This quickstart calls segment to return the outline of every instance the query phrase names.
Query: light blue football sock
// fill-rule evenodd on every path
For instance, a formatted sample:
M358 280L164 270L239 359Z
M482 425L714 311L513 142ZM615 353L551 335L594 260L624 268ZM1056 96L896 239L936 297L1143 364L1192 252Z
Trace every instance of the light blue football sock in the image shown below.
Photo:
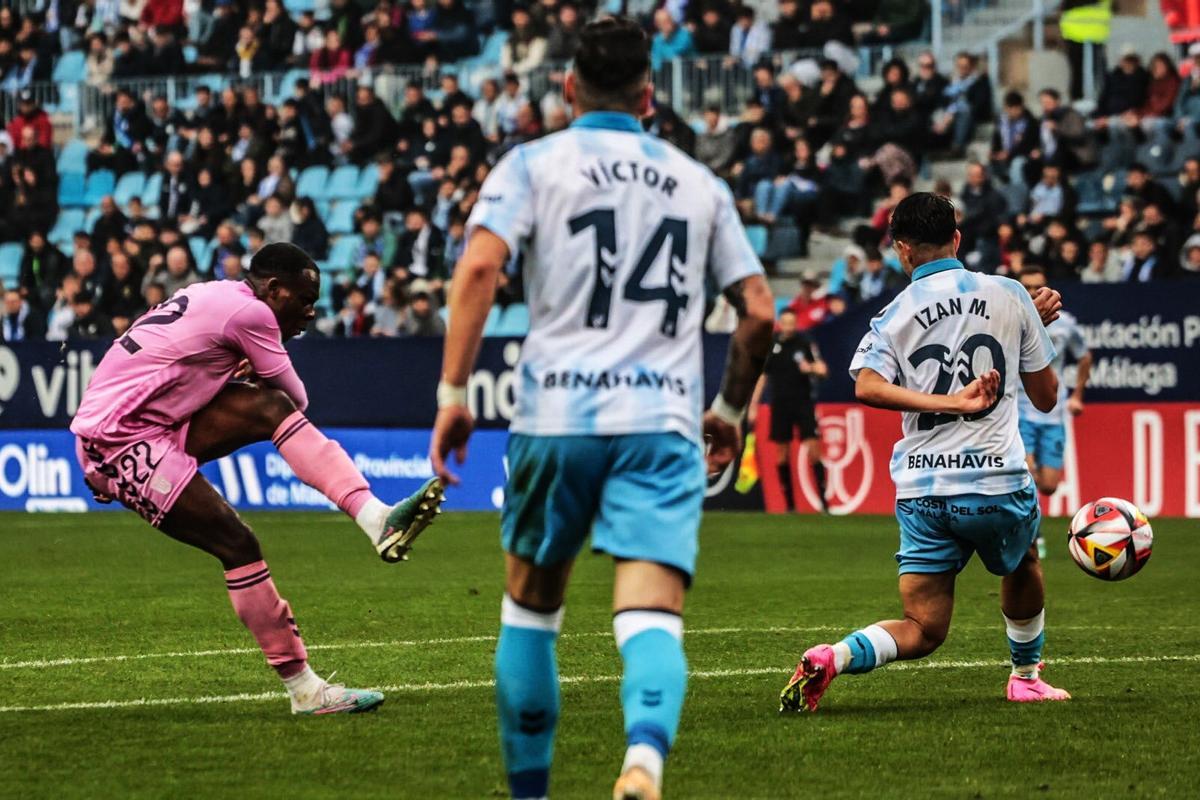
M518 605L506 595L502 608L502 625L495 658L496 692L501 741L512 798L542 798L547 796L556 725L561 707L555 648L562 617L562 609L551 613L536 612Z
M644 745L653 749L661 759L665 759L675 739L686 689L687 666L682 644L682 620L677 614L655 610L628 610L614 615L614 631L624 663L621 696L628 748L626 770L631 766L642 766L657 780L661 780L662 760L651 763L630 763L629 754L645 753Z
M1044 610L1033 617L1025 620L1014 620L1005 615L1006 631L1014 674L1030 677L1037 674L1037 670L1041 660L1044 643Z
M871 625L848 636L839 643L849 649L849 661L838 672L849 674L862 674L882 666L896 659L897 655L897 646L893 637L879 625Z

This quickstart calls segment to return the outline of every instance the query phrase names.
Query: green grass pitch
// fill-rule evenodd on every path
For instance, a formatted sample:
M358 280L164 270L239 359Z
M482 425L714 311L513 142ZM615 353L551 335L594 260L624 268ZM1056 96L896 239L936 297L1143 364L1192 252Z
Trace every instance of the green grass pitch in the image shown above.
M495 516L448 513L421 539L409 563L385 566L353 525L332 514L253 514L247 518L260 535L277 584L293 605L315 669L352 685L390 687L379 714L294 719L254 643L232 614L217 562L152 531L129 513L77 516L0 515L0 798L484 798L505 796L490 682L502 580ZM878 517L829 518L710 514L705 519L697 584L689 598L686 643L693 675L676 750L668 766L665 794L675 798L890 797L1193 797L1200 778L1200 637L1195 574L1200 548L1196 522L1156 520L1156 553L1141 575L1117 585L1084 576L1067 557L1063 520L1049 521L1047 679L1075 694L1070 703L1020 706L1003 701L1007 654L995 580L975 562L959 579L957 615L947 644L928 661L837 680L817 715L779 716L777 695L803 648L896 613L894 522ZM560 653L564 705L551 788L556 798L607 798L623 751L617 677L621 665L610 632L610 565L605 558L584 555L573 577Z

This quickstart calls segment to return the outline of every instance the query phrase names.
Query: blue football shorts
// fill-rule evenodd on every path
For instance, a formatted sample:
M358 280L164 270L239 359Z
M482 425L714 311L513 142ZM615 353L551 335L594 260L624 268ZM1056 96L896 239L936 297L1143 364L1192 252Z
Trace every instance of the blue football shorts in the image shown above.
M545 567L573 560L591 532L593 550L622 559L651 561L676 568L690 578L694 571L701 513L706 487L705 464L700 445L676 433L545 436L512 434L508 444L508 478L501 520L502 545L507 552Z
M997 575L1011 575L1036 540L1041 514L1034 488L1030 486L1005 495L966 494L950 496L901 499L896 500L896 514L900 530L900 549L896 556L900 574L957 572L965 568L973 553L978 553L988 571Z
M1061 470L1064 462L1065 436L1065 426L1061 423L1045 423L1023 420L1019 420L1019 431L1027 456L1032 456L1036 465Z

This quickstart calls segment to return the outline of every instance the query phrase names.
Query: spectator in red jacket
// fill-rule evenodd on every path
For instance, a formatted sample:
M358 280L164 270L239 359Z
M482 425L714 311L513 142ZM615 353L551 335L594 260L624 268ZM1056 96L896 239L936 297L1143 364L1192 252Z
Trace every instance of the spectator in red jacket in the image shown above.
M35 145L48 148L52 146L53 127L49 116L36 102L31 91L27 89L20 92L19 97L18 112L8 124L7 129L16 149L20 150L23 146L22 131L27 127L31 127L36 131Z
M139 19L140 24L148 28L169 28L176 32L182 30L184 22L183 9L183 0L147 0Z

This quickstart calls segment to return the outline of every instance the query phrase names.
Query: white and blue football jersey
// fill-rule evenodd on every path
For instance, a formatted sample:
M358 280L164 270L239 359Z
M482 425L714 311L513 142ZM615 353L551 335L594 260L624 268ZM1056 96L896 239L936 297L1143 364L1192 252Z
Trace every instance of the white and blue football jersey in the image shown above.
M1058 403L1050 412L1042 412L1036 409L1024 391L1023 385L1019 389L1019 411L1020 419L1041 424L1062 424L1065 418L1065 411L1068 389L1063 377L1063 371L1068 355L1074 362L1080 360L1088 351L1083 332L1074 316L1064 311L1046 329L1057 354L1051 363L1059 379L1058 392Z
M850 373L855 379L864 367L899 385L926 393L952 394L992 367L1001 374L1000 393L995 406L973 415L904 412L903 437L895 446L890 466L899 499L968 494L1002 495L1025 488L1031 479L1017 425L1017 401L1020 373L1040 371L1054 359L1054 347L1026 290L1015 280L967 271L957 259L942 259L921 265L914 271L912 284L874 318L852 361Z
M502 158L483 184L467 232L483 227L506 241L511 253L524 252L523 277L531 324L517 368L517 405L511 431L533 435L619 434L673 431L699 442L704 395L701 335L707 283L720 290L763 270L740 223L729 188L706 168L669 144L644 132L634 116L610 112L591 112L576 120L569 129L515 148Z

